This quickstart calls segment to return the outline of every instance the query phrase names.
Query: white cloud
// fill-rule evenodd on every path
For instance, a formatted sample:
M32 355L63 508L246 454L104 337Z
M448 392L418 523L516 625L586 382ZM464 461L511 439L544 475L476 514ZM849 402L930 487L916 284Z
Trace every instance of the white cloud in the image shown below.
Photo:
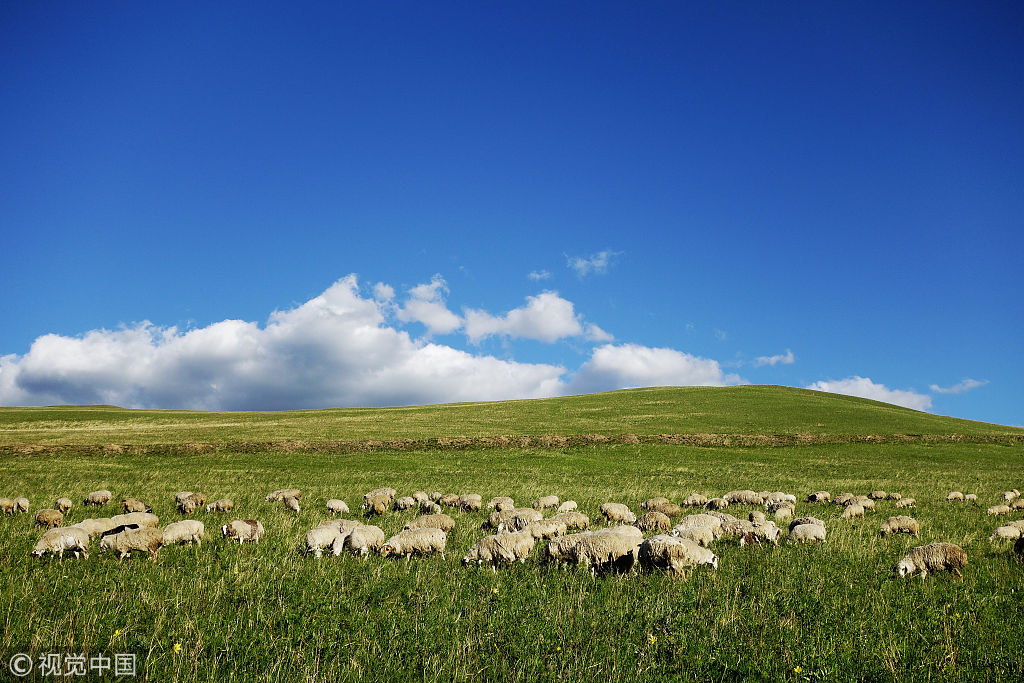
M379 282L374 285L373 291L375 299L379 302L389 302L393 300L395 295L394 288L387 284Z
M595 325L589 324L585 328L580 316L575 313L573 303L560 297L556 292L547 291L535 296L528 296L526 305L512 310L501 316L494 316L482 310L468 309L464 311L465 332L470 341L474 344L489 336L507 336L511 338L525 338L551 343L563 338L584 335L593 340L598 341L610 339L610 335Z
M724 374L718 361L698 357L670 348L654 348L628 343L619 345L607 344L594 349L590 359L583 364L568 386L571 393L586 393L625 388L652 386L720 386L744 382L738 375Z
M774 366L777 364L782 364L786 365L795 363L795 357L792 351L787 349L786 353L770 356L763 356L755 358L752 364L756 367L760 367L766 365Z
M450 333L462 327L462 319L447 308L444 298L448 291L446 283L440 275L435 275L430 283L420 284L411 289L404 305L397 312L397 318L404 322L419 322L426 326L428 335Z
M989 380L982 381L966 378L957 384L944 388L934 384L930 385L929 388L933 393L948 394L959 394L988 384Z
M567 265L575 271L580 278L591 274L603 274L607 272L613 258L619 254L619 252L605 250L587 257L567 257Z
M541 270L537 271L531 271L527 277L532 280L537 281L545 280L550 279L551 275L549 271L545 270Z
M719 341L726 341L728 338L728 334L724 331L719 329L715 329L714 334L715 338Z
M405 332L386 326L380 303L360 296L355 275L338 281L322 294L293 309L273 313L264 328L253 322L227 320L189 331L158 327L146 322L116 330L93 330L77 338L50 334L37 338L26 355L0 356L0 405L38 405L68 403L106 403L132 407L247 410L369 405L398 405L553 396L564 392L563 366L521 363L472 354L446 346L416 342Z
M586 323L584 327L584 334L587 340L597 342L608 342L614 340L614 336L593 323Z
M919 410L928 410L931 406L931 398L927 395L905 390L890 390L883 384L879 384L866 377L855 376L840 380L818 381L806 387L807 389L848 395L871 399Z

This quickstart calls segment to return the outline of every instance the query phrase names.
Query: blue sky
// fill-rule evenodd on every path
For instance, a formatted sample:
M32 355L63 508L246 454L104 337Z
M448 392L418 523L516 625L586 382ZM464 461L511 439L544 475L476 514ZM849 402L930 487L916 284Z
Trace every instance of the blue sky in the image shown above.
M0 405L107 402L128 406L249 409L394 404L547 395L651 384L772 383L854 393L961 417L1024 425L1024 369L1021 362L1024 183L1024 7L1015 2L910 4L588 3L253 3L0 5L0 213L6 257L0 273Z

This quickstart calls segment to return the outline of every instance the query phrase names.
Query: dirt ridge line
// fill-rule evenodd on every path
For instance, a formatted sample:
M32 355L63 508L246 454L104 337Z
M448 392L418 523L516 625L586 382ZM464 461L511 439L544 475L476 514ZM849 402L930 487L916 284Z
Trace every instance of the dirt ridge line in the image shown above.
M554 434L515 436L505 435L477 437L440 437L423 439L357 440L333 440L319 441L289 440L258 442L224 442L218 443L190 442L166 444L14 444L0 445L0 454L29 455L63 454L100 455L198 454L225 451L248 453L272 451L324 453L335 454L382 451L453 450L497 448L518 449L538 449L601 445L642 444L673 445L704 447L771 447L858 444L1024 444L1024 435L902 434L881 435L833 434L738 434L692 433L644 434L625 433L612 435L594 434L560 435Z

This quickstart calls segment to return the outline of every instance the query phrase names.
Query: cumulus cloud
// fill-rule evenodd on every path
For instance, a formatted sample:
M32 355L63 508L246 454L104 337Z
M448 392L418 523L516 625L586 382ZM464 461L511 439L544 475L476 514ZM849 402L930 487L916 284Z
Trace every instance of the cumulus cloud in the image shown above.
M532 280L537 281L545 280L550 279L551 275L549 271L545 270L541 270L537 271L531 271L527 277Z
M556 292L547 291L535 296L528 296L526 305L512 310L503 315L495 316L481 310L468 309L464 311L465 333L471 342L475 344L488 336L503 336L530 339L551 343L563 338L585 335L589 339L596 341L607 341L612 337L596 325L583 323L581 316L576 314L573 303L559 296Z
M774 366L778 364L782 364L786 365L795 363L795 357L792 351L787 349L786 353L770 356L762 356L754 359L753 364L756 367L760 367L765 365Z
M744 382L738 375L724 374L718 361L698 357L670 348L654 348L628 343L618 345L608 344L595 348L589 360L584 363L570 382L569 389L572 393L586 393L616 389L650 386L720 386Z
M567 265L576 272L579 277L584 277L591 274L606 274L613 258L620 253L607 250L586 257L567 257Z
M409 290L408 296L404 304L397 312L397 318L404 322L418 322L426 326L428 335L450 333L462 327L462 319L447 308L445 301L445 296L448 292L448 287L444 279L439 275L435 275L429 283L421 284Z
M553 396L563 392L565 368L548 364L515 362L467 353L447 346L414 341L406 332L386 326L379 302L360 296L356 276L348 276L297 308L273 313L265 326L238 320L227 320L184 332L172 327L162 328L146 322L116 330L95 330L76 338L51 334L37 338L26 355L0 356L0 405L37 405L71 403L106 403L132 407L247 410L264 410L365 405L393 405Z
M930 385L929 389L934 393L947 394L958 394L983 386L990 382L986 380L981 381L967 378L952 386L943 388L935 384Z
M818 381L806 387L807 389L848 395L871 399L919 410L928 410L931 406L931 398L926 395L906 390L892 390L865 377L855 376L840 380Z

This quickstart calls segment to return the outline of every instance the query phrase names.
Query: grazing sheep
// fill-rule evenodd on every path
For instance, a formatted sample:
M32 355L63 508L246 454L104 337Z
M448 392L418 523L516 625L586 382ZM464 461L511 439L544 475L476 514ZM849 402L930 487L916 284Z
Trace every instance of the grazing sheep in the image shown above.
M855 503L860 505L866 510L875 510L875 502L870 498L866 496L857 496Z
M426 492L422 491L414 491L411 495L418 504L430 500L429 496Z
M420 501L420 514L437 514L441 513L441 507L437 503L433 501L428 500L426 501Z
M417 501L411 496L404 496L394 500L393 505L393 509L396 511L403 511L411 509L417 506Z
M575 501L571 500L567 500L560 504L557 510L558 513L570 512L578 510L578 505Z
M5 514L10 515L14 514L14 506L15 508L14 500L10 498L0 498L0 510Z
M264 527L261 522L254 520L234 520L228 524L222 526L222 533L225 538L237 540L239 544L246 542L251 542L258 543L265 533Z
M206 503L207 497L204 493L194 492L187 495L178 500L177 505L179 512L186 515L191 514L197 509L203 507Z
M721 510L727 508L729 505L729 501L722 497L717 497L711 499L707 501L704 507L709 510Z
M344 540L344 548L355 554L362 556L366 556L371 551L378 552L385 541L385 536L383 531L379 527L370 525L360 525L351 531Z
M773 492L759 492L758 495L763 499L763 503L767 506L772 504L791 503L795 505L796 501L795 496L779 491Z
M849 519L857 517L864 517L865 511L864 507L858 503L854 503L846 506L841 516L842 519Z
M809 495L806 502L811 503L827 503L831 501L831 494L827 491L818 491Z
M871 500L882 500L886 499L888 494L882 490L876 490L869 493L868 496Z
M764 504L763 498L755 492L751 490L740 490L736 491L730 491L722 497L731 504L754 505L760 505Z
M953 491L948 494L945 499L947 502L956 501L964 501L964 493L957 491Z
M175 494L174 496L175 506L177 507L181 502L193 494L191 491L183 491Z
M322 523L316 528L329 528L338 531L338 537L333 537L331 548L333 553L336 557L341 554L345 541L351 532L362 525L361 521L348 519L340 519L336 520L330 520Z
M515 508L514 500L510 497L502 496L492 498L488 503L486 508L501 511Z
M485 530L490 529L496 529L503 523L512 517L515 513L515 508L512 509L496 510L489 515L487 520L482 523L481 528Z
M98 537L119 525L108 518L97 518L99 519L88 518L77 523L71 526L76 528L80 528L85 531L90 538Z
M720 530L723 523L723 520L713 515L707 514L698 514L684 517L677 523L674 529L681 532L686 529L697 528L706 528L710 529L717 539L720 535Z
M635 514L631 512L627 506L623 504L609 502L601 505L600 512L605 516L608 523L623 524L633 524L636 520Z
M301 498L302 493L299 489L293 488L286 488L277 490L269 494L265 498L265 502L282 502L286 497Z
M458 507L460 495L456 494L445 494L437 501L441 506L450 507Z
M794 508L789 506L784 506L776 509L773 516L776 521L783 521L787 519L791 519L794 515Z
M916 508L916 500L913 498L904 497L896 501L895 507L898 509L912 508Z
M708 502L708 498L700 494L694 493L689 496L682 502L682 506L687 507L704 507Z
M534 501L532 505L533 509L542 510L549 508L557 508L560 503L558 496L551 496L543 496Z
M995 505L997 506L992 506L987 509L987 515L1002 515L1010 513L1011 509L1008 505Z
M329 549L333 551L335 556L339 556L342 548L341 533L338 528L331 526L319 526L307 532L305 538L305 550L307 554L311 553L317 558L322 557L323 551Z
M130 497L122 500L121 508L124 513L141 512L152 512L152 508L139 499L134 497Z
M79 557L80 551L87 560L90 536L84 529L73 527L62 527L48 530L35 545L30 553L31 557L41 558L46 554L56 554L62 559L64 550L73 551L75 558Z
M795 519L789 524L789 531L792 532L795 527L806 524L812 524L820 526L824 528L825 524L823 520L815 517L808 516Z
M794 543L824 542L826 537L826 528L822 525L810 523L806 524L799 524L790 528L788 537L788 541Z
M707 547L716 540L716 533L711 527L701 526L682 527L677 525L672 531L673 536L690 540L702 546Z
M781 533L781 529L772 522L752 522L752 528L740 537L740 546L769 543L775 546L778 546Z
M645 533L656 531L668 532L672 527L671 519L666 515L655 511L651 511L643 515L635 521L634 525Z
M858 497L851 493L842 493L833 500L833 503L841 507L848 505L856 501L857 498Z
M557 519L552 518L550 519L543 519L529 523L522 531L525 533L529 533L537 539L549 539L566 534L567 526L565 522Z
M380 487L364 494L364 502L368 501L372 498L383 497L394 499L397 495L397 490L389 487Z
M718 511L708 510L705 514L716 518L723 522L737 521L737 518L731 514Z
M1011 503L1020 496L1020 492L1015 489L1001 493L1001 501L1007 504Z
M570 557L569 552L572 547L586 537L590 532L560 536L553 539L543 548L542 555L544 562L561 566L569 563Z
M522 531L530 524L534 522L539 521L543 518L542 512L531 508L516 508L508 518L497 527L497 531Z
M194 542L197 546L201 546L201 541L205 531L205 527L203 523L197 520L182 520L167 525L163 530L163 544L164 546L187 542L190 544Z
M682 514L683 510L681 506L671 503L664 503L654 508L653 511L659 512L671 518L677 517Z
M517 561L523 564L532 552L537 540L532 533L521 532L519 533L501 533L484 537L472 547L462 559L462 563L465 567L475 561L479 566L485 562L489 563L494 571L497 564L502 563L510 565Z
M1011 510L1015 511L1018 510L1024 509L1024 497L1018 497L1010 504Z
M378 495L364 500L361 507L367 515L384 515L391 507L393 498L386 495Z
M480 511L482 507L482 497L478 494L464 494L459 497L458 507L462 510L468 512L473 512Z
M229 499L223 498L224 499L219 499L211 503L206 506L206 511L224 512L233 510L233 501Z
M591 570L613 571L628 573L636 563L642 539L638 529L633 528L639 536L616 532L586 532L581 534L582 538L570 546L567 553L569 562L591 568Z
M112 497L110 490L99 490L89 493L83 502L84 505L91 506L102 506L108 504Z
M1014 540L1020 538L1024 533L1024 529L1010 525L1004 525L995 529L989 540L993 542L1004 540Z
M570 511L568 512L562 512L555 515L549 519L563 521L569 529L585 530L589 528L589 517L586 515L577 511Z
M292 496L284 497L283 503L286 508L296 513L300 513L300 507L298 498Z
M967 565L967 555L961 547L950 543L939 542L913 548L907 554L895 567L895 571L899 576L904 577L920 572L923 579L927 576L928 572L945 571L951 571L955 576L962 578L961 570Z
M428 529L438 529L446 533L450 532L455 526L455 520L446 514L440 513L436 514L419 516L407 523L403 528L405 530Z
M646 510L655 510L659 506L666 503L670 502L668 498L662 497L656 497L651 499L646 500L640 505L641 509Z
M345 502L339 499L331 499L326 502L326 509L333 514L346 514L350 513L349 508Z
M881 536L892 534L901 533L909 534L915 536L919 536L920 528L919 522L911 517L903 515L888 518L881 527L879 532Z
M685 570L705 565L717 570L718 566L718 558L714 553L692 541L684 538L665 535L658 535L643 541L639 547L637 553L642 568L646 570L665 570L677 575L684 575Z
M437 502L442 498L444 494L440 492L435 491L430 493L428 497L433 502Z
M895 492L890 492L886 497L887 500L892 501L898 501L902 499L902 494Z
M748 520L751 522L764 522L766 518L764 513L759 511L751 511L748 516Z
M55 503L55 508L64 514L66 514L70 512L72 508L73 504L70 498L62 497L57 499Z
M134 524L143 527L154 528L158 527L159 519L155 514L143 512L136 512L127 514L115 515L109 519L115 525L130 525Z
M977 502L978 498L977 494L965 494L964 497L964 501L967 502Z
M35 517L35 521L36 525L52 528L60 526L63 521L63 514L57 510L51 509L43 509L38 511Z
M754 524L746 520L735 519L723 522L719 530L720 537L735 538L741 538L747 533L753 530Z
M447 538L446 533L440 529L434 528L418 528L405 530L387 540L380 548L380 553L384 558L392 555L410 557L414 554L427 555L437 552L443 561Z
M118 554L118 559L122 560L133 551L148 552L152 561L156 560L159 550L163 544L163 534L160 529L147 527L135 529L127 529L119 533L106 535L101 538L100 545L100 550L110 550Z

